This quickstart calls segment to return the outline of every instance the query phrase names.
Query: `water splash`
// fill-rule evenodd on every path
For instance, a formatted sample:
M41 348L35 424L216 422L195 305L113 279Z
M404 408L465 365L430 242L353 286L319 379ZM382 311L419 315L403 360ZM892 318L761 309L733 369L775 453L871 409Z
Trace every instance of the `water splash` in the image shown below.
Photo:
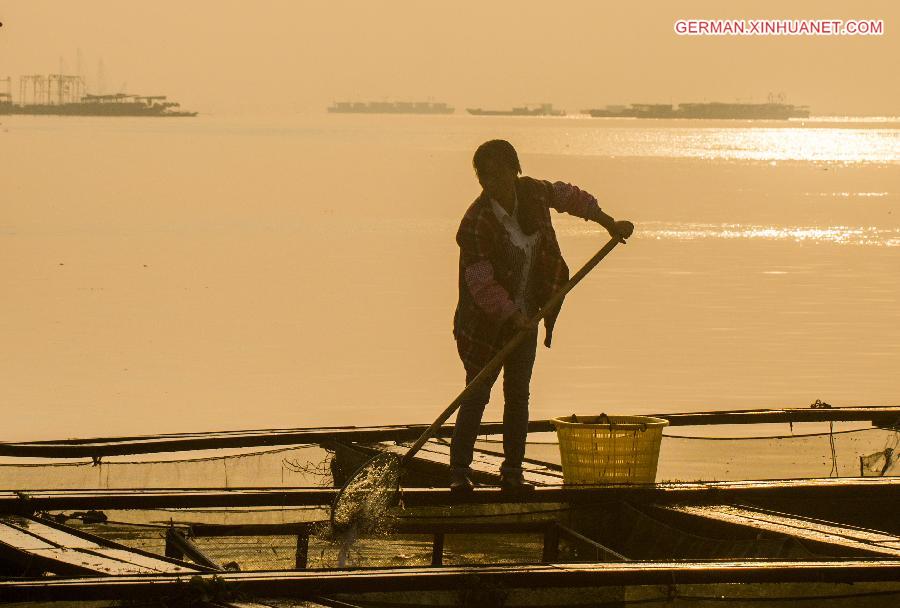
M401 460L396 454L384 453L376 456L360 468L341 489L332 506L330 527L327 531L328 540L336 545L338 553L338 565L343 568L348 564L353 546L360 537L368 536L385 535L391 531L396 520L395 509L399 502L399 490L401 471Z

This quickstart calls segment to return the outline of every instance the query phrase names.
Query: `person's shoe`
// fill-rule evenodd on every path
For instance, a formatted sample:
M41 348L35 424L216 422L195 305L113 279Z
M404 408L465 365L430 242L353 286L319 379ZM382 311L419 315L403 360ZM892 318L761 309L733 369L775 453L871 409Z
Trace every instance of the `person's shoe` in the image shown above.
M502 490L513 492L525 492L535 490L535 485L525 481L523 473L520 469L519 471L507 471L501 472L500 486Z
M474 489L474 485L469 476L469 470L465 469L451 469L450 491L454 493L463 493L470 492Z

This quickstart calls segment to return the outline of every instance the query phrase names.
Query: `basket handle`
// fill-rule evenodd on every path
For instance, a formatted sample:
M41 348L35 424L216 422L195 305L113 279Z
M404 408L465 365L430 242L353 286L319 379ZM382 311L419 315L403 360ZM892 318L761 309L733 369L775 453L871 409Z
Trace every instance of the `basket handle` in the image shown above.
M607 414L601 413L597 418L605 418L608 425L612 426L613 424L610 418ZM575 424L579 424L579 421L576 414L573 413L571 416L571 422Z
M605 413L601 413L596 417L601 420L605 418L606 423L611 429L614 428L615 424L611 419L610 416ZM640 432L646 432L649 428L647 422L640 422ZM575 424L579 423L576 413L571 415L571 422ZM601 421L600 424L604 424Z
M609 416L605 413L601 413L597 418L605 418L608 425L612 429L615 425ZM645 432L648 430L648 426L646 422L640 422L640 432ZM575 415L573 413L573 420L575 419Z

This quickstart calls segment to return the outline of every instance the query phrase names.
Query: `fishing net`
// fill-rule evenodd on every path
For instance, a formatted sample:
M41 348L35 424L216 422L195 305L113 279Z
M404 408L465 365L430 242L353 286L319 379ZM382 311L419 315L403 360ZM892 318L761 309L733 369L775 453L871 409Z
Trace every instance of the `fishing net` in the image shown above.
M371 459L356 471L339 491L332 505L330 522L331 532L335 538L346 538L351 545L356 536L384 533L390 529L394 518L393 509L399 502L399 491L401 472L401 460L398 455L390 453L381 453Z
M893 433L888 437L883 448L881 450L868 455L860 456L860 474L863 476L885 476L897 473L898 451L898 446L900 446L900 429L895 429Z
M223 488L246 487L302 487L331 485L331 475L328 466L330 455L320 446L302 445L290 447L250 450L242 449L223 454L223 450L218 450L207 456L185 458L183 454L174 453L168 456L155 454L144 457L109 457L96 462L85 460L72 461L16 458L11 457L0 459L0 489L29 490L44 489L76 489L89 490L145 488Z

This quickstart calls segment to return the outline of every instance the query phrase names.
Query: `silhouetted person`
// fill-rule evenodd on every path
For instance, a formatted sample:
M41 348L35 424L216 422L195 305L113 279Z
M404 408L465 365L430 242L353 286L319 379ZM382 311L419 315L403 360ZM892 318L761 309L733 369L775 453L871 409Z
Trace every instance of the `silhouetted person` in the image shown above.
M549 212L550 208L604 225L612 237L628 238L635 227L628 221L616 221L601 210L593 196L568 183L543 181L523 176L516 151L508 141L491 140L478 147L472 161L483 192L465 212L456 237L460 250L459 277L459 300L454 319L454 334L468 384L515 333L526 327L528 321L569 278L569 270L561 254ZM516 490L532 488L523 479L522 468L527 434L529 387L536 352L537 332L535 327L504 361L503 463L501 467L501 488ZM473 486L469 476L474 444L485 406L489 400L491 389L499 374L499 369L460 405L451 446L451 489L457 491L471 490ZM545 346L550 347L553 329L559 311L558 307L545 316Z

